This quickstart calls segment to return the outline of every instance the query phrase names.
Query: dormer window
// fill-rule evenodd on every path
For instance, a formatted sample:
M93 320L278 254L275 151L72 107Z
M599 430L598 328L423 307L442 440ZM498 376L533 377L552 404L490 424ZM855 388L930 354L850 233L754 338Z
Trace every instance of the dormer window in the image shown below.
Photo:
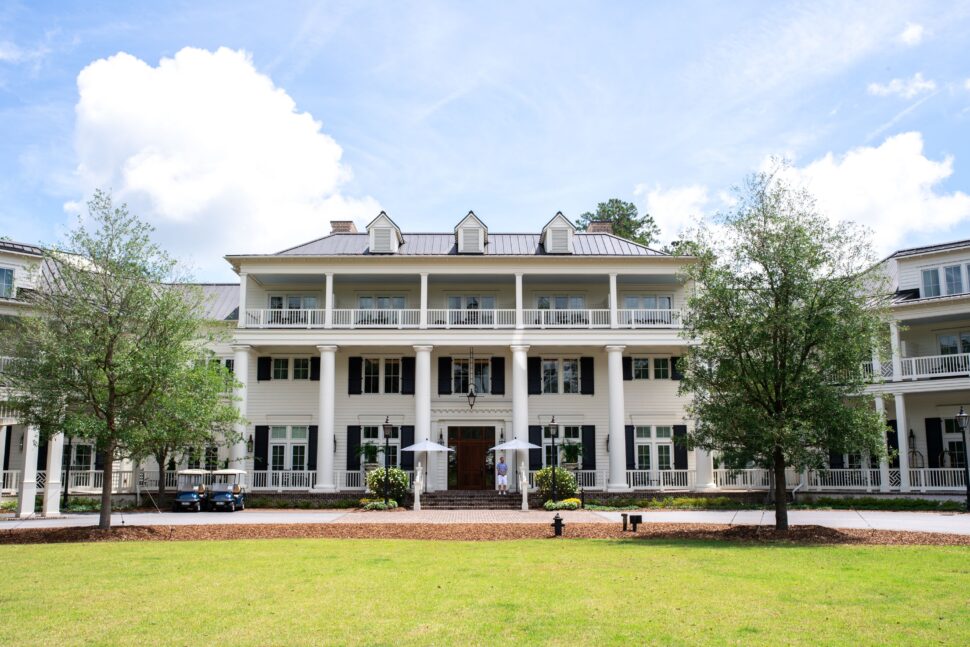
M474 213L470 211L455 228L457 250L459 254L480 254L484 253L487 242L487 228L484 224Z
M547 254L570 254L573 250L572 246L575 229L575 226L560 212L542 229L542 242Z
M379 216L367 226L369 237L369 252L375 254L392 254L397 252L400 246L404 241L400 230L394 222L382 211Z

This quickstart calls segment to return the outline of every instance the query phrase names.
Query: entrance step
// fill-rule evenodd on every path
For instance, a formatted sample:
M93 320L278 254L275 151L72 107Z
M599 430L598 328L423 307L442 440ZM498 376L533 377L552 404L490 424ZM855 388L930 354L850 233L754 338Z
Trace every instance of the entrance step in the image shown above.
M507 495L501 495L496 491L492 490L484 491L470 491L451 490L425 493L421 498L422 508L433 509L471 510L478 509L519 509L521 505L521 494L512 492ZM530 508L541 503L534 495L530 495Z

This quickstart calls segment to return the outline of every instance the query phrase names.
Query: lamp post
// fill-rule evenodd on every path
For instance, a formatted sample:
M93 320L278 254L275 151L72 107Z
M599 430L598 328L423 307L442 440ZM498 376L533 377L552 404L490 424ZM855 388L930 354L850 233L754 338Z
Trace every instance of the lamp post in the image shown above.
M967 443L967 435L968 421L970 421L970 416L964 410L962 404L956 418L957 424L961 432L964 452L965 475L967 498L966 509L970 513L970 450Z
M384 454L384 500L385 508L388 504L389 500L389 465L388 461L389 449L389 438L393 430L393 426L389 422L389 416L386 416L385 422L383 425L383 430L385 443Z
M552 442L552 499L554 503L557 502L557 477L558 455L556 445L556 441L558 434L558 426L555 421L555 416L553 416L550 421L549 429Z

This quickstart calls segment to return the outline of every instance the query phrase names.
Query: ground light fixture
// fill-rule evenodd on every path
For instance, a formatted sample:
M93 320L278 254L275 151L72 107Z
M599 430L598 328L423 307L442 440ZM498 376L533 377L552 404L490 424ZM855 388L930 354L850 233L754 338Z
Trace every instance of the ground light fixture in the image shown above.
M389 452L389 439L393 431L393 427L389 421L389 416L387 416L383 425L383 431L385 444L384 455L384 503L386 508L389 502L389 464L388 460Z
M963 443L965 476L967 496L966 509L970 513L970 448L968 448L967 437L968 422L970 422L970 416L965 411L962 404L959 411L955 418L958 428L960 429Z

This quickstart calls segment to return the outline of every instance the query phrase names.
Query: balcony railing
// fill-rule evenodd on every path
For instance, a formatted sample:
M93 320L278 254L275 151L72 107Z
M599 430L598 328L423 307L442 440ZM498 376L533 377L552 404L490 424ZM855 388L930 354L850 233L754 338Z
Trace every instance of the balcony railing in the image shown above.
M967 376L970 371L970 353L953 354L901 358L902 375L903 379L942 377Z
M421 309L333 309L330 327L341 329L412 329L421 327ZM523 309L522 314L522 327L528 329L603 329L612 327L610 309ZM451 329L466 328L483 329L516 328L516 309L447 309L433 308L426 311L427 329ZM245 325L250 328L327 328L326 309L251 309L246 312ZM617 327L624 329L677 328L681 326L680 310L617 310Z
M680 469L676 470L626 470L627 485L634 489L655 489L663 491L669 489L687 490L693 486L695 478L695 472L691 470Z

